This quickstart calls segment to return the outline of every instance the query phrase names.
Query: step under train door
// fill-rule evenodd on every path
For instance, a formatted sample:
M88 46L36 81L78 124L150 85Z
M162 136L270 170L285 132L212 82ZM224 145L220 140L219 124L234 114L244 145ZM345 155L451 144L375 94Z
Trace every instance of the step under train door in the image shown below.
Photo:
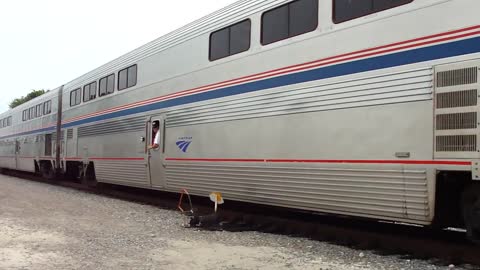
M480 151L478 135L480 131L479 120L479 105L480 85L479 81L480 65L480 60L476 60L436 66L435 68L434 103L434 159L480 159Z

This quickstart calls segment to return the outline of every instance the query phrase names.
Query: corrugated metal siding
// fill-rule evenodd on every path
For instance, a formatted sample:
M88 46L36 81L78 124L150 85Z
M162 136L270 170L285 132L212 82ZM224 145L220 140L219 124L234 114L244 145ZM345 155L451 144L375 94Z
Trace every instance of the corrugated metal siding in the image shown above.
M129 185L142 186L148 186L149 182L147 170L147 166L145 165L145 161L125 161L102 160L98 161L95 161L95 171L98 182L108 182L112 183Z
M226 199L246 201L325 212L338 213L346 213L384 217L394 217L426 220L429 214L426 170L389 170L326 168L247 166L237 166L229 164L214 164L168 163L166 172L167 190L176 191L186 187L192 194L206 195L213 191L221 191Z
M78 138L93 136L122 133L141 130L145 129L145 117L136 117L106 122L101 123L92 125L84 126L78 128Z
M343 81L334 83L320 83L315 85L305 86L300 85L293 89L275 90L245 97L240 97L223 101L218 101L212 104L190 106L167 112L167 126L171 127L214 122L289 114L341 109L366 106L432 99L433 69L425 69L413 70Z

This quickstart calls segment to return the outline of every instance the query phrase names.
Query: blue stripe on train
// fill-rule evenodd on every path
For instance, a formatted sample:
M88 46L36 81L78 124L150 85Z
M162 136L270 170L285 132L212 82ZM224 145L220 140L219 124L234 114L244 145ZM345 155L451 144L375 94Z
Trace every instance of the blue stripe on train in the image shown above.
M62 125L62 128L66 128L93 122L170 107L230 96L278 87L341 76L363 72L399 66L433 60L463 55L480 52L480 37L473 38L406 51L349 62L280 76L271 78L223 88L202 93L172 99L152 104L124 110L85 119ZM55 129L53 128L39 130L26 132L14 135L8 137L30 134Z
M97 121L108 119L180 105L235 95L284 86L340 76L398 66L433 60L479 52L480 52L480 37L469 39L417 49L345 63L276 77L229 87L227 87L202 93L177 98L139 107L85 119L66 124L61 127L65 128Z

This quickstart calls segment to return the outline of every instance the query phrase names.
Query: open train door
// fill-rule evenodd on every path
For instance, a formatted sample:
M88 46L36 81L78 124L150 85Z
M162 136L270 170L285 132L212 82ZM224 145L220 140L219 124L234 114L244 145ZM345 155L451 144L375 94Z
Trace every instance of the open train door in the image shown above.
M147 137L148 141L147 145L151 145L154 144L155 136L156 134L153 127L156 123L158 126L158 142L159 146L155 149L147 149L148 159L149 172L150 176L150 182L152 187L164 189L165 185L165 169L164 165L165 145L165 114L159 114L161 115L152 116L148 124L147 133L148 131Z

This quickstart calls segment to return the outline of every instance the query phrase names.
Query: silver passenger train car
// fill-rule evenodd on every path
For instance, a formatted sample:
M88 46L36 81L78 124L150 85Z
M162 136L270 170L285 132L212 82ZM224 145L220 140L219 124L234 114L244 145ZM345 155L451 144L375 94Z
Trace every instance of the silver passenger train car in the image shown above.
M445 227L465 225L471 238L480 239L480 155L479 124L480 2L475 0L261 0L242 0L145 45L23 105L0 115L0 167L40 173L51 178L55 172L85 179L90 183L102 182L175 192L185 187L190 193L205 196L212 191L220 191L227 199L333 214ZM160 126L161 146L155 150L146 149L153 139L151 126L157 120Z

